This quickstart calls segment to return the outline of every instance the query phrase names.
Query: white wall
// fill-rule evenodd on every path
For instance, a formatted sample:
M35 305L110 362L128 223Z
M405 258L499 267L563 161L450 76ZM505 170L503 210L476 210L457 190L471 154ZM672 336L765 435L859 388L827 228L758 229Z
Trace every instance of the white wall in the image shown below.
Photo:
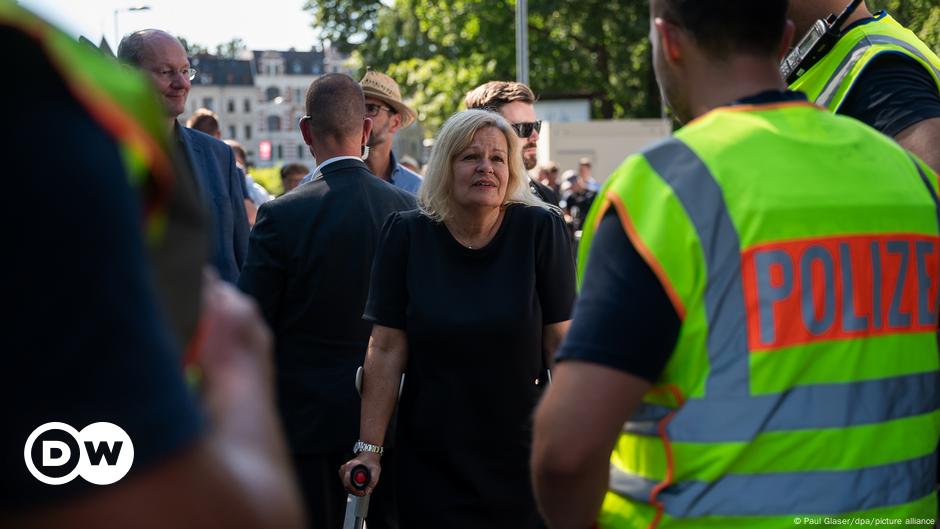
M630 155L640 151L645 147L671 134L671 124L668 120L652 119L639 119L637 120L599 120L580 123L543 123L538 148L538 156L540 163L551 160L556 162L562 172L568 169L576 169L580 158L587 157L592 160L593 176L598 182L602 182Z

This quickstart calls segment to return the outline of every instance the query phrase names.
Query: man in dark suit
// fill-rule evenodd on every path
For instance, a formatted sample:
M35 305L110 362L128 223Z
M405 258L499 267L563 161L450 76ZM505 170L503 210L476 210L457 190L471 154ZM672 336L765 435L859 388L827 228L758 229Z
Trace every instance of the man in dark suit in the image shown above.
M372 175L359 157L371 131L371 120L364 117L364 94L356 82L342 74L329 74L313 82L307 92L306 115L300 123L304 139L316 159L321 161L313 180L260 207L250 239L248 255L238 286L256 298L276 337L275 361L278 402L312 525L320 529L341 528L346 496L337 471L348 458L359 433L360 402L354 386L355 369L364 361L372 326L361 318L368 293L373 256L383 223L391 213L416 208L413 196ZM369 528L398 527L389 497L392 487L379 487L370 502Z
M160 96L167 113L167 123L181 150L187 158L201 192L203 202L213 226L210 254L211 262L217 269L221 278L232 283L236 282L246 254L249 227L244 202L244 182L236 168L234 155L230 147L209 135L183 127L177 121L177 117L184 112L189 91L196 72L191 67L186 51L176 38L160 30L149 29L133 33L122 39L118 49L118 58L146 73Z

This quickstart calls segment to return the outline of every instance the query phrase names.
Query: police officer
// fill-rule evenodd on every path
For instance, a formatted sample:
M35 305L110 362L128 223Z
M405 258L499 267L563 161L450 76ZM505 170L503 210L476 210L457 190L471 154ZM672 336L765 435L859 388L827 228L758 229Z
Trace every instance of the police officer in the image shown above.
M798 78L791 77L791 89L805 92L811 100L835 112L856 118L897 140L901 145L918 155L936 171L940 172L940 58L912 32L902 26L885 11L872 15L863 0L849 15L833 48L815 63L808 62L802 66L807 71ZM807 33L816 21L841 12L847 7L847 0L791 0L788 13L796 25L797 37Z
M15 3L2 0L0 4L0 46L9 52L6 65L17 78L6 85L7 116L17 127L7 140L6 174L19 176L16 198L2 208L7 253L0 266L5 281L2 299L5 314L15 314L3 332L4 372L9 374L0 388L5 432L0 442L0 527L23 527L299 527L302 511L286 465L283 444L273 409L269 359L271 337L252 304L232 287L211 281L205 290L199 289L206 244L195 192L174 164L159 104L146 80L67 36ZM131 442L111 443L107 455L81 456L93 444L70 433L103 421L121 428ZM202 394L210 406L200 411L182 377L180 351L193 334L203 339L190 342L203 372ZM31 435L45 427L69 450L59 449L65 465L47 461L44 444ZM202 307L203 332L194 333L197 312L186 307Z
M813 515L935 519L935 450L938 439L937 281L940 265L937 198L932 170L886 137L856 121L826 112L787 88L777 68L778 54L787 47L794 29L786 20L786 0L651 0L654 67L667 102L686 126L672 137L626 160L605 184L587 222L580 256L582 293L551 384L536 414L532 465L538 501L551 528L603 527L790 527Z

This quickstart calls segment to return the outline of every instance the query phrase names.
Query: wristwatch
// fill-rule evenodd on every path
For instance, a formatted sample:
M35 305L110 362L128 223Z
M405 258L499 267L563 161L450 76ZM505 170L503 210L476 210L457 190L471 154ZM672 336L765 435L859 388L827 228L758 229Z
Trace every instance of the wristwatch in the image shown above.
M363 440L358 440L355 444L353 448L353 453L358 454L363 451L375 453L381 455L384 451L384 447L375 445L362 441Z

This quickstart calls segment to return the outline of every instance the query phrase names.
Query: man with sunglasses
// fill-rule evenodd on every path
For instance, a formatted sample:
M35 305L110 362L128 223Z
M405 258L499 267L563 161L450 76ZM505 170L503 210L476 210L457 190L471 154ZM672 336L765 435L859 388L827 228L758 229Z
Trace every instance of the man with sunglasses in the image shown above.
M393 140L398 130L408 127L416 121L416 112L402 102L399 86L392 78L379 72L369 70L359 83L365 96L365 116L372 119L373 127L367 145L370 151L365 163L375 175L396 186L412 193L417 193L422 180L421 176L400 164L392 151Z
M523 144L522 152L525 168L531 171L537 164L537 144L542 121L537 120L534 107L535 95L527 85L518 82L492 81L479 86L468 93L465 98L466 109L484 109L498 112L510 123ZM557 194L553 190L530 177L530 187L534 194L547 203L558 206L559 202Z
M222 279L231 283L236 283L247 251L249 226L244 201L244 180L236 169L234 152L224 142L198 131L180 125L176 119L184 112L192 81L197 73L191 66L185 49L175 37L161 30L148 29L135 32L123 38L118 47L118 59L145 73L160 97L166 111L167 126L180 152L184 153L201 193L203 205L211 222L210 263L214 265Z

